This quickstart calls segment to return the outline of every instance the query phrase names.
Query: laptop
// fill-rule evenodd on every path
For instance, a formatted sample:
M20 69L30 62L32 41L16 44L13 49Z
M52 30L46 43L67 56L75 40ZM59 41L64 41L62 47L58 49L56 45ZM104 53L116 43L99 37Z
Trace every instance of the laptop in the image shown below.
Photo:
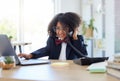
M18 57L15 51L12 46L12 45L9 40L7 36L8 35L2 34L0 34L0 52L1 56L14 56L15 57L16 65L24 65L22 66L29 65L34 65L43 64L47 64L51 62L47 59L30 59L28 60Z

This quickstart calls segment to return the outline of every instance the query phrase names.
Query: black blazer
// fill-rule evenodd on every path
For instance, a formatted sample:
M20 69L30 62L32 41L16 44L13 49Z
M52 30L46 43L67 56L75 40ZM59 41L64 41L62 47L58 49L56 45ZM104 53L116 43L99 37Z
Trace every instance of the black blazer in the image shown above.
M45 56L49 56L49 59L59 59L61 48L61 44L57 45L55 43L55 37L49 37L47 41L47 43L46 47L42 48L39 49L31 53L33 56L33 58L37 58ZM73 40L71 36L70 39L70 41L73 46L77 48L75 49L77 49L85 55L87 55L86 44L85 46L84 41L82 35L78 35L78 40ZM78 55L78 51L77 53L69 44L67 44L66 51L66 58L67 60L71 60L77 58L84 57L82 56L79 54Z

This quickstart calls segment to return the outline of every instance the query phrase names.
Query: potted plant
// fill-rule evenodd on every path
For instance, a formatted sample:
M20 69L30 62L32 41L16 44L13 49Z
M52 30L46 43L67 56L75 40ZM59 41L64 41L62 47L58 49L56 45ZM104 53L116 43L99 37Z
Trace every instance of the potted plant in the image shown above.
M86 38L90 38L94 36L93 35L94 29L97 33L97 29L94 25L94 20L95 22L94 18L91 18L89 22L89 24L86 24L85 20L84 22L83 20L82 27L82 34L85 35Z
M14 67L15 67L15 61L14 56L4 56L3 63L3 67L2 65L3 69L10 69Z

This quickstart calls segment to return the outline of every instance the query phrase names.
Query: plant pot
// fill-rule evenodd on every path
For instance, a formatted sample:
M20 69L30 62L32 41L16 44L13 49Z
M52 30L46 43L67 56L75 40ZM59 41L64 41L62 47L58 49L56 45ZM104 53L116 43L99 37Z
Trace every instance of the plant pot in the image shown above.
M15 63L10 63L12 64L4 64L2 68L5 69L10 69L15 67Z
M93 36L93 29L91 28L87 28L86 30L85 37L88 38L92 38Z

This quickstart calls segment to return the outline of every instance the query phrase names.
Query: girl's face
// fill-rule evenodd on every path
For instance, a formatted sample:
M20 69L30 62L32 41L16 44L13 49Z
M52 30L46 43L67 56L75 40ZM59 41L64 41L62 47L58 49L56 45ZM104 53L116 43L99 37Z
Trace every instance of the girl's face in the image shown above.
M59 22L57 22L56 29L56 34L59 39L64 40L66 38L68 30L67 28L63 27L61 23Z

